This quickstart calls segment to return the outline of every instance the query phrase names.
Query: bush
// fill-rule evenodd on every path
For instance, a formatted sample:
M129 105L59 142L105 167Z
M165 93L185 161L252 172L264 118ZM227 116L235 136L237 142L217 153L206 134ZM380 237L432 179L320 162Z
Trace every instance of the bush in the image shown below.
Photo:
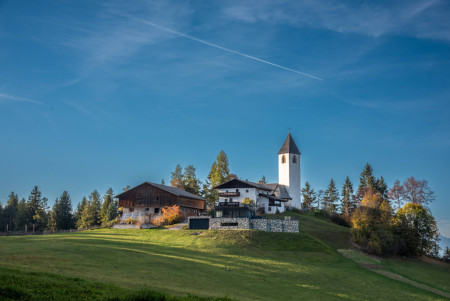
M338 224L338 225L350 228L351 226L351 225L344 217L339 214L335 213L332 213L330 217L330 220L334 223Z

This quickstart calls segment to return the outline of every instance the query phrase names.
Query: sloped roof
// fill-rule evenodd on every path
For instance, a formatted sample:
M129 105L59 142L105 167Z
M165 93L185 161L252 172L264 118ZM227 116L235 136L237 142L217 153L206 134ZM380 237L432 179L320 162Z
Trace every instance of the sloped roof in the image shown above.
M301 154L293 139L289 133L287 137L278 154L283 154L287 153L296 154L300 155Z
M123 195L132 190L140 186L145 184L156 187L160 189L164 190L174 195L188 198L201 200L205 201L205 199L197 195L188 192L182 189L175 187L158 184L149 182L145 182L132 188L114 197L119 198Z
M287 190L285 185L276 183L272 183L268 184L262 184L265 186L269 188L271 188L272 192L274 193L276 197L283 199L292 199L289 194Z
M256 188L269 191L272 189L270 188L265 186L254 182L246 181L239 179L233 179L231 180L226 182L222 184L215 187L213 188L216 189L233 188L236 186L232 184L239 184L243 185L240 187L245 187Z

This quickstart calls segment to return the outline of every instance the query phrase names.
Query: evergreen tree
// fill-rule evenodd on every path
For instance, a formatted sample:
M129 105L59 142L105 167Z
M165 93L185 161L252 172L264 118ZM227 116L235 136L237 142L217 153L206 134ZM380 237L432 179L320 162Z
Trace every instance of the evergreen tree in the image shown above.
M264 175L263 175L260 181L262 184L267 184L267 181Z
M15 222L17 216L18 206L19 198L18 200L18 195L13 192L11 192L7 203L4 209L4 213L5 219L8 224L8 228L10 231L15 230L16 230L17 226Z
M0 231L6 231L7 225L8 225L8 221L4 213L4 210L2 205L0 202Z
M387 200L389 199L388 194L388 187L384 180L384 179L381 175L380 177L377 181L376 186L377 190L380 194L383 200Z
M72 210L72 205L71 201L70 196L67 191L64 191L60 197L58 201L58 206L56 212L57 212L56 217L56 229L61 230L65 230L70 229L74 226L73 221L74 220Z
M442 258L444 262L449 262L450 264L450 248L448 247L446 247L444 251L443 256Z
M307 181L305 184L305 187L301 189L302 194L303 198L302 208L308 208L312 207L313 204L317 198L317 196L316 194Z
M85 208L89 206L89 203L86 197L83 197L82 201L78 204L77 209L77 211L75 215L76 223L77 228L82 228L87 227L86 216L84 216L84 212L85 214L86 212Z
M19 202L17 208L17 213L16 217L14 221L15 226L14 230L19 230L24 231L25 229L25 225L27 225L28 217L28 207L25 198L22 198Z
M161 185L165 185L165 182L163 178L161 181Z
M203 187L204 196L207 200L210 207L213 207L215 203L218 199L218 193L214 188L219 185L231 180L231 175L230 173L228 160L225 153L222 149L215 161L212 165L210 171Z
M184 189L183 180L183 173L182 168L178 163L177 165L174 172L171 173L171 183L170 181L171 186L176 187L183 189Z
M324 209L328 211L330 214L335 211L336 207L336 205L335 205L339 200L339 193L335 185L335 183L333 179L331 179L328 187L324 194L324 201L325 207Z
M90 195L89 197L90 203L89 209L91 212L92 217L93 221L91 226L101 225L101 209L102 205L101 201L101 197L97 190L94 190Z
M342 205L341 209L342 213L348 219L353 209L353 198L354 198L353 194L354 190L353 189L353 185L348 176L347 176L344 183L342 191L342 197L343 197L342 201Z
M316 205L317 205L316 207L319 211L322 207L323 209L323 200L324 192L323 190L319 190L317 193Z
M360 176L360 181L356 197L356 198L359 204L364 197L364 196L369 190L373 192L374 192L378 191L377 186L376 180L373 174L373 170L370 164L368 163L367 162Z
M114 200L114 194L112 188L109 188L106 193L103 204L102 203L101 216L102 224L105 224L112 221L117 217L118 212L118 205L116 200Z
M47 209L47 199L42 197L43 196L36 185L33 190L32 190L28 199L27 208L28 206L28 213L27 222L30 226L34 225L36 231L40 231L44 230L47 225L48 219L46 211Z
M192 165L187 165L189 166L185 167L184 172L182 176L183 184L183 186L186 191L197 195L200 194L200 190L201 182L196 176L196 170L194 166Z

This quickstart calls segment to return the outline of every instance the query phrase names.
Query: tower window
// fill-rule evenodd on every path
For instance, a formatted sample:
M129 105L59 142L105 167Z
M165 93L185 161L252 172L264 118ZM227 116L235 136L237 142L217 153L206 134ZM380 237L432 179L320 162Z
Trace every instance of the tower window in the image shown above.
M281 159L281 160L283 164L286 163L286 158L284 154Z
M293 155L293 163L297 163L297 160L296 155Z

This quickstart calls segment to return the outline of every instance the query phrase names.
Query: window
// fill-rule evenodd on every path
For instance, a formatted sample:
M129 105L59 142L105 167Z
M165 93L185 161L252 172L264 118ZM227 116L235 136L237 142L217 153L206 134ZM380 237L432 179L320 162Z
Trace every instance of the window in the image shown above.
M297 160L296 155L293 155L293 163L297 163Z
M226 202L228 202L228 199L226 198L223 200Z
M145 211L149 211L149 208L145 208Z
M216 212L216 218L221 218L223 216L223 212L219 210L217 211Z
M238 225L238 223L236 222L224 222L226 223L221 223L220 226L223 227L237 227Z
M129 208L129 212L133 212L134 210L134 208Z
M236 192L239 192L239 189L236 189Z
M246 192L247 193L250 191L247 189Z
M233 200L233 198L230 198L229 201L232 202Z
M271 211L271 207L268 207L268 211L270 212Z
M283 155L281 160L283 164L286 163L286 159L285 155Z
M154 212L155 214L159 214L159 209L161 208L154 208Z

